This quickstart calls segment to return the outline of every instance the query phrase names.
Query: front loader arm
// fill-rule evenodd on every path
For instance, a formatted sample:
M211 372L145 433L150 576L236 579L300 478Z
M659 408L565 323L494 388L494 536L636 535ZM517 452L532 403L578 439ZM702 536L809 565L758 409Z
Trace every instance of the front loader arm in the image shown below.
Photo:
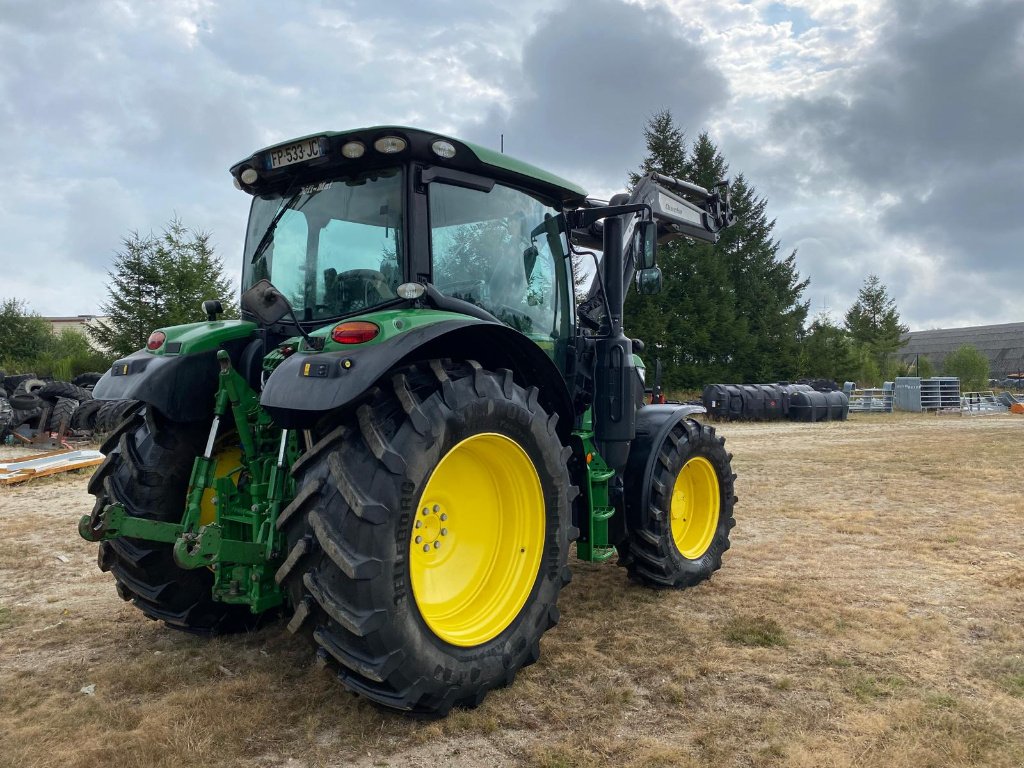
M658 173L653 172L640 179L629 196L627 204L642 204L648 206L653 220L657 224L658 243L662 244L683 236L710 243L718 242L720 231L735 222L728 180L718 181L710 191L698 185ZM635 214L624 228L623 239L624 256L623 263L623 284L628 286L636 271L636 243L635 232L641 218Z

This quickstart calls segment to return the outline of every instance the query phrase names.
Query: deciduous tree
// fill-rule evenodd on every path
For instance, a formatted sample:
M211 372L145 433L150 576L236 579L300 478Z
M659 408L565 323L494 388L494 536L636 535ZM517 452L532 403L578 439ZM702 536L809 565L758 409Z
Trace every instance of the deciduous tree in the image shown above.
M946 356L942 366L945 375L959 377L962 391L976 391L988 389L989 365L989 359L975 347L969 344L964 344Z

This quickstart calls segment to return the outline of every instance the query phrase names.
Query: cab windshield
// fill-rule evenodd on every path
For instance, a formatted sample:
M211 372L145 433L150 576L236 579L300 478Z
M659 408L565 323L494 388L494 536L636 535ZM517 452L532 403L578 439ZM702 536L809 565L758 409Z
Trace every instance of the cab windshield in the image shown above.
M394 300L404 272L403 240L402 173L398 168L292 188L284 192L256 196L252 203L246 240L242 282L243 292L260 279L268 278L289 301L301 321L323 320L363 311Z

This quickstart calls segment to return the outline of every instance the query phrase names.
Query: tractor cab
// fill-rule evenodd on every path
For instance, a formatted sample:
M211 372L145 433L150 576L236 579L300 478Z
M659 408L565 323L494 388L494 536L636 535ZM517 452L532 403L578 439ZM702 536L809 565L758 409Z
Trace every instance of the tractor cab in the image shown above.
M262 150L232 168L235 184L253 196L245 245L242 276L243 293L263 278L270 281L294 309L297 322L310 331L337 320L408 304L399 287L408 284L429 284L441 296L474 306L488 316L524 334L552 355L572 333L573 299L562 209L584 201L584 190L543 171L474 145L418 130L388 127L314 136Z

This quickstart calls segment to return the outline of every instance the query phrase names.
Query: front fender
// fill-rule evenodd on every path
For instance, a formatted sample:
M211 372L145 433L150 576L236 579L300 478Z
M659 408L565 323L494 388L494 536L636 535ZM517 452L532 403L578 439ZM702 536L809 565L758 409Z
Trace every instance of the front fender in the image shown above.
M650 503L651 485L659 448L675 425L692 415L707 412L701 405L655 404L645 406L639 409L636 416L636 436L631 445L624 480L625 525L631 528L636 526ZM615 533L624 538L627 531L621 528Z

